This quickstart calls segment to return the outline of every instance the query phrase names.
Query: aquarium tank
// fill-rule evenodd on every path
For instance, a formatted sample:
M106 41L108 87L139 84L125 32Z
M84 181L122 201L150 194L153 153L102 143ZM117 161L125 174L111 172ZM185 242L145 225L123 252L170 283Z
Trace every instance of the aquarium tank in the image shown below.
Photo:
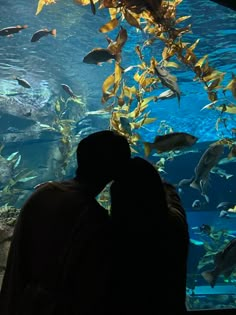
M236 309L236 260L226 261L215 279L210 278L208 271L213 269L219 255L230 250L236 254L236 40L236 11L209 0L144 0L140 1L122 0L24 0L8 1L0 0L0 203L0 272L2 278L14 225L22 205L38 184L46 181L61 180L74 176L76 166L75 153L78 142L89 134L99 130L112 129L127 137L134 155L144 157L154 164L163 178L176 186L185 209L189 225L190 243L186 292L188 310L219 309ZM109 194L105 190L97 199L109 210ZM160 139L164 139L164 146L159 145Z

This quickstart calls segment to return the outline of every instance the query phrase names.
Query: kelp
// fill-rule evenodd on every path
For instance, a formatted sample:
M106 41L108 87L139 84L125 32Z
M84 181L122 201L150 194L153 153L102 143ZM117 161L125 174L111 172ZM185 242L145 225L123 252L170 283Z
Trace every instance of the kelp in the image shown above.
M126 135L133 144L138 138L136 131L144 125L138 122L154 123L155 117L148 117L152 113L148 109L148 101L144 106L145 100L149 99L154 102L158 100L158 95L152 95L158 90L160 85L165 86L178 98L179 108L181 92L177 84L178 78L168 68L186 67L193 72L193 81L202 84L210 103L203 108L218 110L220 115L217 119L216 130L223 120L227 126L227 117L222 117L223 113L236 114L236 105L227 99L225 95L228 90L232 93L233 98L236 98L236 77L232 73L232 78L225 86L221 85L227 72L219 71L210 65L208 54L197 57L195 51L201 39L197 39L192 43L184 41L184 35L192 32L192 25L187 21L192 17L189 15L177 16L177 9L183 0L97 0L74 0L74 4L85 6L90 5L92 12L95 16L97 10L107 9L111 20L100 26L99 31L104 34L108 43L107 49L113 54L118 56L114 63L114 70L105 80L102 85L102 92L101 103L109 108L111 116L110 123L111 128L115 129L119 132ZM149 37L143 43L135 46L135 52L140 62L135 65L131 65L123 70L122 63L123 46L129 40L124 21L138 32L144 32ZM146 46L150 46L157 41L163 42L163 48L159 56L151 56L149 61L143 50ZM55 3L55 0L40 0L38 5L37 14L41 11L44 5ZM120 28L115 39L109 38L106 34ZM168 77L162 77L158 71L160 68ZM127 117L123 119L123 127L119 117ZM220 91L224 95L223 100L219 95ZM126 73L130 71L134 72L132 76ZM129 129L125 131L124 125Z

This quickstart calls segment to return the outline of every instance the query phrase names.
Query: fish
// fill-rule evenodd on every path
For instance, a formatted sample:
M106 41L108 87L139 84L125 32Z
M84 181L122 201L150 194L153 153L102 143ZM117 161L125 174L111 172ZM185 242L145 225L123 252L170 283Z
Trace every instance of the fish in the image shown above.
M195 136L188 133L182 132L175 132L164 135L158 135L154 140L154 142L143 142L144 146L145 155L149 157L149 155L153 149L156 149L158 153L168 152L169 151L183 149L183 148L191 146L197 142L198 138Z
M176 93L173 91L169 89L165 91L158 95L155 99L156 101L159 100L171 99L176 97Z
M234 218L235 220L236 216L236 212L235 210L230 208L231 209L225 210L221 210L219 216L219 218L225 218L229 219L230 218Z
M64 90L69 96L73 98L77 98L77 95L75 95L71 88L67 85L65 84L61 84L61 85Z
M109 49L105 48L94 48L83 58L83 62L89 64L94 64L98 65L104 62L107 62L113 59L115 60L117 59L117 55L116 54L112 54Z
M27 81L24 79L18 78L20 77L15 77L15 80L17 80L19 85L23 86L25 88L31 88L31 86L28 81Z
M197 199L193 201L195 202L192 203L192 208L201 208L201 204L200 200Z
M227 158L229 159L234 158L236 157L236 144L233 144L231 148L229 153L228 154Z
M179 106L180 106L180 102L181 92L177 83L177 78L169 73L164 67L157 65L156 65L154 69L155 69L155 72L161 81L162 85L167 87L177 95L178 101Z
M48 30L46 27L45 29L41 29L35 32L32 37L31 40L31 42L36 42L41 38L44 36L46 36L50 34L53 36L56 36L56 29Z
M214 258L214 268L210 270L203 271L201 274L203 278L207 281L212 288L214 288L216 281L221 274L223 274L225 278L229 278L229 277L235 268L236 266L236 237L229 242L227 244L225 248L217 253Z
M224 201L226 202L221 202L218 204L216 208L218 209L227 210L232 207L234 207L235 204L236 206L236 202L230 202Z
M206 201L209 202L209 198L206 193L207 188L209 180L209 176L210 172L215 165L217 164L220 159L220 158L224 151L224 145L222 144L215 144L217 145L212 145L208 147L202 155L197 165L194 170L194 174L195 173L193 177L189 179L184 179L180 181L178 185L180 186L180 187L184 185L189 184L191 188L197 189L200 191L202 196L204 196Z
M190 241L190 243L195 245L198 246L204 246L204 242L197 240L191 238Z
M222 165L230 163L236 162L236 157L233 157L229 158L228 157L220 159L220 162L219 160L218 165Z
M219 175L221 177L225 177L227 179L231 178L231 177L235 175L231 174L229 174L223 169L219 167L215 166L211 169L211 173L213 173Z
M18 25L17 26L13 26L4 28L0 30L0 36L11 36L11 35L19 32L23 29L29 28L28 27L28 25L22 25L24 26Z

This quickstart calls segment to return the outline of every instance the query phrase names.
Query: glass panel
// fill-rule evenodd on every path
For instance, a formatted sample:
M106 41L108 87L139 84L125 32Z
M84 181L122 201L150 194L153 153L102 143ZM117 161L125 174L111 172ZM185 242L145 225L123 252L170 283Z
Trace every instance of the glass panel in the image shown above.
M128 137L135 154L146 157L155 164L164 178L177 186L188 216L191 241L188 269L187 304L190 310L236 308L236 287L235 258L230 257L220 271L213 286L205 272L215 267L214 259L236 236L235 221L236 215L235 180L236 86L235 80L236 46L235 11L211 1L191 0L163 2L161 14L155 14L155 8L151 7L151 16L145 15L139 20L142 8L125 10L124 20L109 16L107 9L100 9L97 3L83 6L65 0L38 7L35 0L0 1L0 4L0 161L0 230L1 242L0 271L3 275L9 240L16 218L23 203L37 184L49 180L60 180L73 176L76 165L75 154L76 144L85 136L95 131L112 127ZM173 132L184 132L198 138L196 142L187 142L189 146L181 146L173 150L168 148L162 153L157 151L158 145L149 146L157 135L164 135ZM215 152L209 166L209 155L205 155L217 140L224 150ZM87 55L94 48L104 48L103 54ZM112 17L113 21L106 26L111 31L105 32L103 27ZM224 251L236 250L232 245ZM104 194L102 203L108 197ZM128 37L126 42L125 29Z

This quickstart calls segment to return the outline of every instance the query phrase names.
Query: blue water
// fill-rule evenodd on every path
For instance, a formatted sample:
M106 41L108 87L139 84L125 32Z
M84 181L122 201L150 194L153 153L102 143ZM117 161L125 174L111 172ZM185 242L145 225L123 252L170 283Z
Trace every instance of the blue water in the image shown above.
M95 17L88 6L83 7L76 5L71 1L62 0L53 5L45 6L39 15L35 16L37 0L26 0L8 1L0 0L0 29L9 26L28 25L28 27L12 37L0 37L0 172L0 206L7 204L20 208L36 184L46 180L62 179L73 175L75 167L74 149L79 140L91 132L109 128L109 112L100 113L96 112L106 107L101 102L103 81L114 71L114 63L105 63L101 66L82 63L84 56L95 47L107 47L107 42L103 34L98 31L99 27L109 21L107 10L97 10ZM190 151L171 158L167 155L159 156L153 152L149 159L156 164L163 156L165 160L165 171L160 174L167 180L175 184L184 178L192 178L195 167L204 152L212 142L226 137L233 139L232 128L236 128L236 115L208 109L200 110L210 102L202 83L194 81L194 73L184 65L178 69L171 68L171 73L177 77L181 93L180 108L176 98L149 103L146 113L150 111L150 117L157 117L156 121L137 130L142 140L138 142L137 154L144 155L141 141L153 141L163 121L175 131L189 132L199 138L197 144L192 147ZM211 174L208 190L209 203L198 191L187 186L182 188L179 192L188 216L191 238L199 243L191 252L189 260L188 283L196 276L190 291L196 287L196 296L189 294L188 307L192 309L232 307L236 307L234 300L228 292L236 278L233 274L231 284L220 278L218 283L222 292L212 289L201 277L196 262L202 259L205 252L204 246L213 245L219 248L222 244L216 242L212 245L212 239L199 233L198 228L203 224L209 224L216 231L224 229L228 232L229 238L236 236L236 218L220 219L217 204L224 201L236 202L236 164L234 159L227 163L219 165L230 177ZM177 16L192 15L185 25L192 23L192 32L183 36L185 42L192 43L201 39L194 52L198 58L208 55L210 66L226 73L222 86L226 85L236 73L236 30L235 26L236 12L210 1L198 0L185 0L178 6ZM138 32L123 21L128 33L128 40L123 49L122 56L122 65L124 69L139 62L134 50L136 45L141 45L148 38L147 34ZM60 84L67 84L80 99L79 103L68 101L63 118L75 120L67 134L65 126L58 126L55 104L59 99L63 107L68 97ZM153 45L144 48L143 53L148 60L152 55L160 61L163 44L157 40ZM37 43L30 42L33 33L42 28L57 29L57 34L55 38L50 35L44 37ZM217 96L223 102L236 102L230 91L224 96L220 88ZM25 89L16 82L15 76L23 78L31 83L31 89ZM130 71L127 75L127 85L135 84L132 76L134 72ZM63 133L71 139L67 147L62 144ZM192 204L197 198L201 204L200 209L193 208ZM227 124L220 123L217 131L216 124L218 118L224 118ZM160 83L156 95L166 90ZM222 158L227 158L229 150L226 146ZM114 39L117 33L116 29L108 35Z

